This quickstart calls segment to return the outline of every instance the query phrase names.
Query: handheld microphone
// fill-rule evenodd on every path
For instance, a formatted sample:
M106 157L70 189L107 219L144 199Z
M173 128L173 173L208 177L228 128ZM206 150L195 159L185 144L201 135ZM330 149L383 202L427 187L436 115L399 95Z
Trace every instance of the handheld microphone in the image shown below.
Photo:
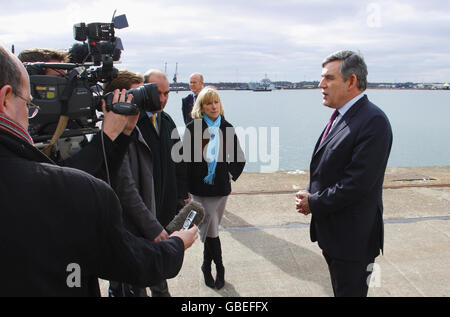
M174 218L166 227L166 231L170 234L176 231L183 229L188 229L193 224L200 225L204 218L205 214L204 208L199 202L192 201L182 208Z
M194 210L191 210L191 211L187 217L183 225L182 229L184 230L188 230L196 216L198 212Z

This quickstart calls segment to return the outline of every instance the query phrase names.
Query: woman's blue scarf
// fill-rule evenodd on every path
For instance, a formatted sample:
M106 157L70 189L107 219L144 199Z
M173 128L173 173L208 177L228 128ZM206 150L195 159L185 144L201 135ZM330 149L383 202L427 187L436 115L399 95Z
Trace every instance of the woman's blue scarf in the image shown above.
M220 144L220 131L219 126L220 128L222 116L220 114L215 121L212 121L204 112L203 117L208 127L208 131L211 136L207 148L206 157L206 161L208 165L208 175L204 178L204 182L208 184L212 184L215 176L215 172L219 156Z

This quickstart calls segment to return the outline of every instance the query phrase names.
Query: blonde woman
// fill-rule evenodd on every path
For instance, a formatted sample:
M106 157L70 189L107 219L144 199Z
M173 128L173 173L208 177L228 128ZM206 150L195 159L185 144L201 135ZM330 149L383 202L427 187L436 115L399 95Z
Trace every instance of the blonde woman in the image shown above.
M236 181L244 169L245 163L245 158L232 125L225 120L223 107L217 90L212 87L205 87L198 95L191 114L193 119L187 126L184 138L183 147L188 174L188 190L192 195L193 200L202 204L205 209L205 217L199 228L201 240L204 244L204 258L202 268L206 285L212 288L220 289L225 285L224 274L225 270L223 265L221 243L219 237L219 227L225 208L228 196L231 192L231 179ZM211 272L211 262L215 262L217 275L215 281Z

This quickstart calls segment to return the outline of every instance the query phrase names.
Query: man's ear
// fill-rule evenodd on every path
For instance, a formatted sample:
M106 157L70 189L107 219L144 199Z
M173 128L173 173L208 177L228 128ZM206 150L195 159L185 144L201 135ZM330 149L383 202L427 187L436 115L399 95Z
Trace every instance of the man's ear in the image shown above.
M348 85L348 90L353 90L353 89L358 87L358 80L356 74L352 74L348 79L347 81Z
M8 85L4 85L4 86L0 88L0 113L7 113L8 104L9 100L13 93L12 86Z

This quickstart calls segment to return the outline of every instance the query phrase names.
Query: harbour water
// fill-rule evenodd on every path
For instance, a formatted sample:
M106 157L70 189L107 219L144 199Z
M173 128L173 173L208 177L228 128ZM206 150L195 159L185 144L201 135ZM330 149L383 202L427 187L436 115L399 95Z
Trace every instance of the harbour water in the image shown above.
M274 90L270 92L236 91L228 90L219 92L224 106L226 119L236 127L240 127L244 133L239 136L248 160L245 171L252 172L284 170L308 170L312 152L318 137L328 121L332 111L321 104L321 93L319 89L309 90ZM388 166L421 166L450 165L450 126L448 121L450 117L450 91L440 90L366 90L368 97L386 113L392 125L394 140ZM181 98L190 93L186 91L170 92L169 102L166 109L182 132L184 125L181 113ZM252 133L256 133L256 138L252 138Z

